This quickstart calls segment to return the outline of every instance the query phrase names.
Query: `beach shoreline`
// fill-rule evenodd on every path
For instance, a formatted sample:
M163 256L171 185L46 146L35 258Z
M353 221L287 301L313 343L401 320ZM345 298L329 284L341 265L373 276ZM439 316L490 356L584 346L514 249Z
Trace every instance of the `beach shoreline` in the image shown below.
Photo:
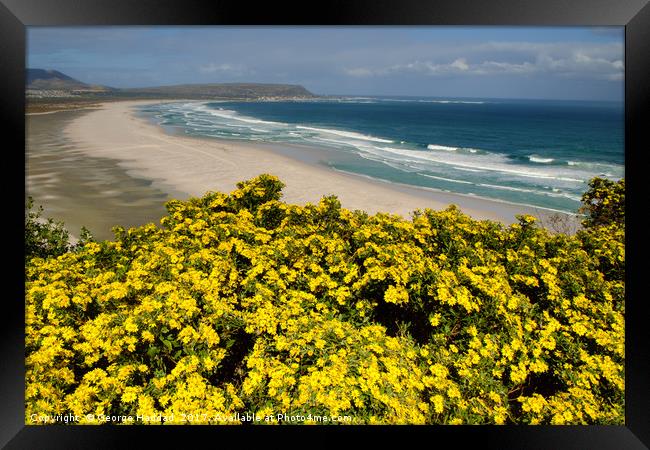
M344 208L363 210L369 213L384 212L400 215L408 219L414 210L429 208L435 210L445 209L451 204L457 205L462 212L477 220L486 219L498 221L507 225L517 221L515 214L530 214L546 222L558 212L535 207L389 182L340 171L318 164L305 162L273 150L281 144L264 144L185 136L166 132L163 128L138 115L134 106L159 103L165 100L137 100L103 103L97 108L89 110L69 123L63 131L67 139L88 156L114 159L133 176L150 179L160 189L178 196L201 196L210 191L232 192L238 183L266 172L277 176L287 185L283 191L283 201L296 204L316 203L325 195L336 195ZM579 219L567 213L560 213L576 224Z

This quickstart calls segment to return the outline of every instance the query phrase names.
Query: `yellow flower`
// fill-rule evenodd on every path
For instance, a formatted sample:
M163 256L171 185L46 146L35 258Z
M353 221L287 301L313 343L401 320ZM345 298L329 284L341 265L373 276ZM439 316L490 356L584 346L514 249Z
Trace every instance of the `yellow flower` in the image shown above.
M126 403L130 403L136 400L138 396L139 390L139 388L131 387L127 387L122 395L121 400Z
M437 413L442 413L444 408L444 400L442 396L440 395L435 395L430 399L434 406L434 411Z

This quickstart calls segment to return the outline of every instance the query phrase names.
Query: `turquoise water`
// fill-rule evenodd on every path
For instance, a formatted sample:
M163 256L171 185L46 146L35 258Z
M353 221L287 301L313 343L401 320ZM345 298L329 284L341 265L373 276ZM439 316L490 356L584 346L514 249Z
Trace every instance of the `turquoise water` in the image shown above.
M306 101L268 102L178 102L141 107L141 111L152 117L160 125L176 127L188 135L240 140L296 144L329 148L326 164L334 168L389 181L575 213L590 178L599 176L616 180L624 176L624 112L622 103L482 99L447 99L392 97L341 97Z

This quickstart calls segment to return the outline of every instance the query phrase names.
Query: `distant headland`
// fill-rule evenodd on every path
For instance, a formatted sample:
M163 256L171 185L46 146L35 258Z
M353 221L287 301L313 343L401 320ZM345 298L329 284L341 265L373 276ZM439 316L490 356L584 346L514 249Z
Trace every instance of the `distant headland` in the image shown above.
M36 69L28 68L26 72L26 92L28 112L41 112L62 109L74 109L84 105L90 106L94 103L115 100L159 99L231 100L243 101L247 100L264 101L292 100L309 99L319 97L302 86L289 84L251 83L225 83L187 84L138 88L118 88L82 82L56 70Z

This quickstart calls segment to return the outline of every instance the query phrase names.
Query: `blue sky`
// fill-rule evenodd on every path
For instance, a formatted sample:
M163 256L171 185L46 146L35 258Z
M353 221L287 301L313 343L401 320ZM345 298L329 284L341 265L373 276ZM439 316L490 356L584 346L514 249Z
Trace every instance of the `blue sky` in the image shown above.
M314 93L326 95L402 95L448 97L527 98L581 100L622 100L624 72L624 27L467 27L445 26L407 27L240 27L228 26L144 27L28 27L27 67L58 70L83 82L119 87L140 87L189 83L256 82L300 84Z

